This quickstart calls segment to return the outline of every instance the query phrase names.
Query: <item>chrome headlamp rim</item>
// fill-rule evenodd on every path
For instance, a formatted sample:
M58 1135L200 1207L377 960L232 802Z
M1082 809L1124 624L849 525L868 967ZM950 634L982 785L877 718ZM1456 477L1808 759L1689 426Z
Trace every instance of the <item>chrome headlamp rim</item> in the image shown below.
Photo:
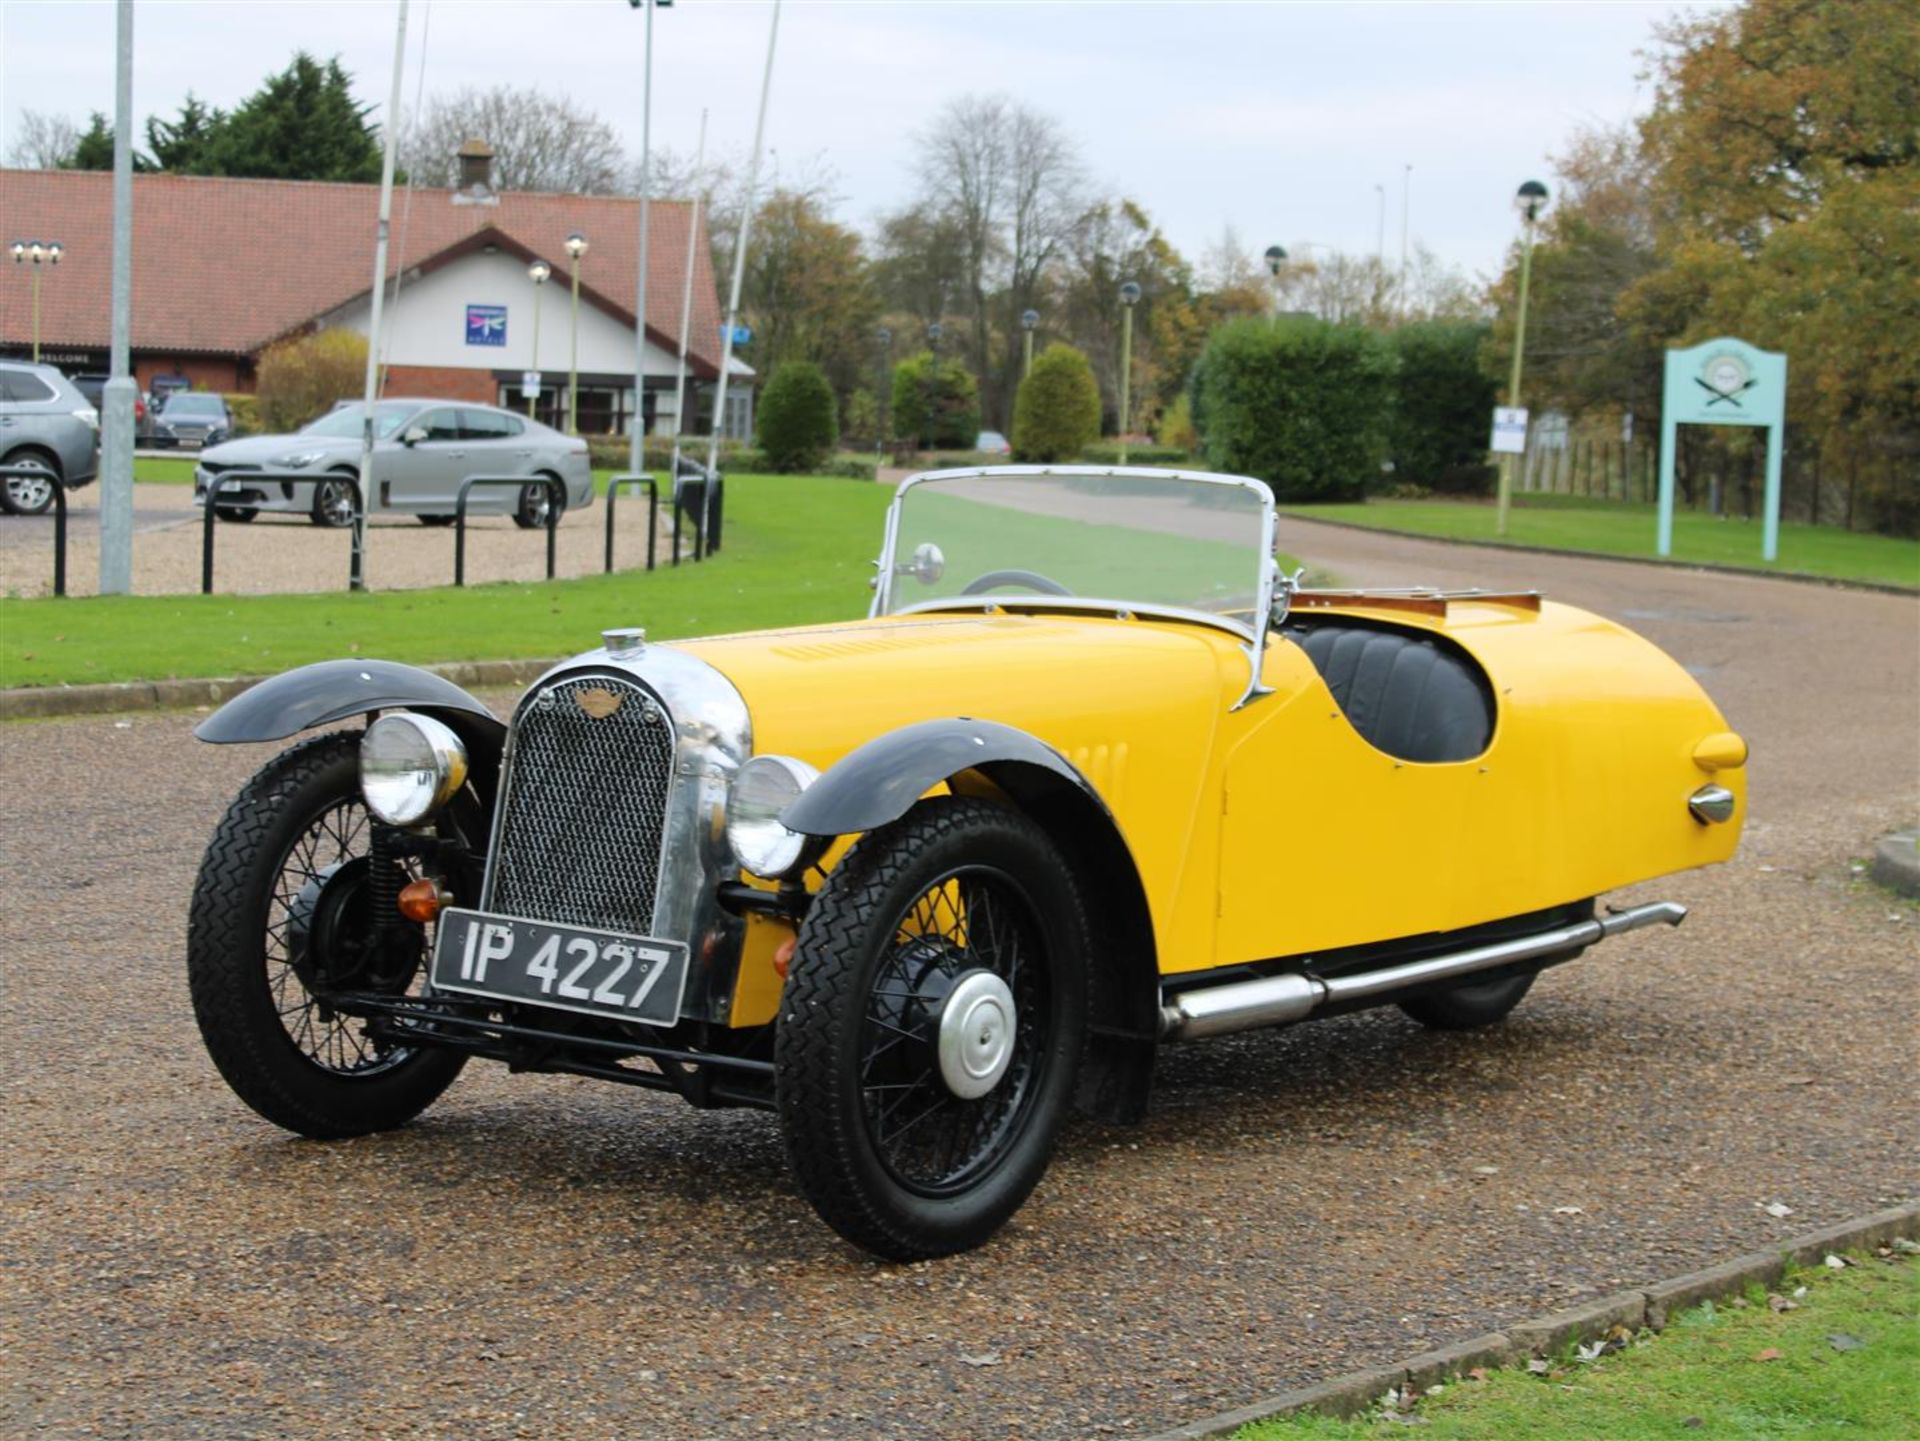
M745 872L771 880L787 879L809 861L813 838L787 828L778 820L781 813L819 778L819 772L807 763L791 756L771 753L750 757L738 770L729 789L725 818L725 838L734 858Z
M360 745L361 791L368 808L378 820L398 828L421 825L442 809L465 784L470 768L464 743L450 727L431 716L402 709L383 713L368 726ZM399 765L391 756L374 754L401 732L409 732L415 748L414 765Z

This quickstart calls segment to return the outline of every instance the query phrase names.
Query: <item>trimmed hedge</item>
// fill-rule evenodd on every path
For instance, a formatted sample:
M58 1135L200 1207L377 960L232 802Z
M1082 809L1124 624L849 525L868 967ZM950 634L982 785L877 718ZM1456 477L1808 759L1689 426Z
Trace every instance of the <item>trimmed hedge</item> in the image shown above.
M1490 327L1473 322L1431 321L1407 324L1390 335L1399 363L1395 407L1390 429L1390 453L1394 463L1393 481L1451 494L1490 494L1496 473L1485 461L1489 428L1497 394L1496 383L1481 371L1477 358Z
M1127 465L1178 468L1191 466L1193 454L1185 449L1161 445L1132 445L1127 448ZM1114 466L1120 464L1120 450L1117 444L1105 442L1084 447L1079 454L1079 459L1089 464Z
M1202 434L1206 460L1214 469L1263 479L1283 501L1358 500L1381 472L1391 420L1397 363L1388 339L1357 326L1340 326L1301 316L1274 322L1249 316L1212 333L1193 380L1193 411Z
M1017 389L1011 439L1013 457L1024 461L1057 462L1076 456L1088 444L1099 437L1101 401L1097 383L1085 354L1071 346L1056 341L1035 358L1030 372Z
M837 409L833 390L822 367L810 361L784 361L775 368L758 401L756 439L774 473L813 472L835 450L839 436Z
M931 352L923 351L900 362L893 372L891 398L892 431L895 436L915 441L919 449L972 447L978 437L980 412L977 383L959 360L950 358L936 362Z

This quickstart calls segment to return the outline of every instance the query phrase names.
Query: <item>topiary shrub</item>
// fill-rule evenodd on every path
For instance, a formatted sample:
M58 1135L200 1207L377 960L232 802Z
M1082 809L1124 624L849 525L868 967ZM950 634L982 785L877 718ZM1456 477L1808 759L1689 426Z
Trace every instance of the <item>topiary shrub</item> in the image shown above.
M1495 471L1485 463L1490 422L1497 395L1495 382L1482 372L1477 360L1489 328L1482 324L1450 320L1408 323L1389 337L1399 362L1395 406L1389 432L1389 452L1394 462L1393 481L1453 494L1485 494L1491 491Z
M1275 323L1260 317L1231 322L1211 335L1196 374L1194 412L1200 418L1205 458L1214 469L1263 479L1283 501L1358 500L1380 471L1392 415L1396 362L1387 339L1364 329L1300 317Z
M1101 399L1088 357L1072 346L1057 342L1048 346L1034 361L1031 371L1020 383L1016 395L1011 441L1014 458L1025 461L1054 462L1075 458L1086 445L1098 438L1101 416Z
M757 442L775 473L812 472L832 453L838 441L839 431L835 397L825 372L819 365L808 361L784 361L776 367L759 399L757 410Z
M364 336L347 329L336 328L283 341L268 349L261 357L256 372L255 404L259 425L269 433L289 433L328 412L337 401L363 397L369 344Z
M1199 436L1192 417L1190 396L1183 390L1160 417L1156 438L1160 447L1190 453L1199 448Z
M894 436L914 441L920 449L972 449L978 437L980 412L977 383L961 362L952 358L936 361L932 353L923 351L900 362L893 372L890 414Z
M260 433L261 428L255 395L248 393L226 393L223 397L233 421L233 426L229 438L241 438Z

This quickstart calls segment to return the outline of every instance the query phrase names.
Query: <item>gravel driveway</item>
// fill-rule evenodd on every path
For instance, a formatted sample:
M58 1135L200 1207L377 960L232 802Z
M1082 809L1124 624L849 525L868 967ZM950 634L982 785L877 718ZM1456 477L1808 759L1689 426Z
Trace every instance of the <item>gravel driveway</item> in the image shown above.
M1438 1035L1385 1013L1169 1049L1145 1127L1072 1129L1048 1180L999 1241L937 1264L882 1266L836 1242L789 1184L773 1120L570 1078L519 1076L477 1063L423 1121L401 1133L328 1146L289 1139L246 1112L215 1077L193 1029L181 970L183 911L201 845L229 796L267 751L196 746L182 714L15 724L0 731L0 947L5 967L5 1230L0 1235L0 1428L15 1436L1076 1437L1143 1432L1879 1208L1916 1194L1916 915L1852 879L1848 860L1919 811L1920 602L1785 583L1480 551L1288 522L1286 546L1352 579L1529 584L1632 621L1701 674L1753 745L1754 822L1734 863L1632 892L1695 907L1685 927L1631 934L1544 978L1510 1023L1489 1035Z
M351 531L322 529L297 516L263 514L252 523L216 525L215 589L226 595L347 589ZM148 595L199 592L204 526L187 485L138 484L134 487L135 529L133 592ZM369 521L364 562L368 586L381 590L449 585L453 579L454 528L424 526L409 516L378 516ZM521 530L506 516L475 516L469 523L466 564L468 583L536 580L545 576L545 532ZM52 512L42 517L0 516L0 593L33 596L52 594ZM565 513L556 533L556 575L566 577L601 573L604 559L605 498L598 498L590 509ZM72 494L69 515L69 595L96 594L99 570L99 490L91 485ZM646 497L629 490L619 498L616 517L616 563L624 569L645 565ZM665 565L669 552L669 507L662 503L657 562ZM683 538L683 554L692 552L691 528Z

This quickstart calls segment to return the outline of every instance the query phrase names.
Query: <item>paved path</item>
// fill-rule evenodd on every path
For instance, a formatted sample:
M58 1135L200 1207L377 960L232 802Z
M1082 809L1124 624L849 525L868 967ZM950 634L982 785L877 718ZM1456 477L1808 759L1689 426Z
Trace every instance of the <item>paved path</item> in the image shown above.
M477 1064L420 1124L393 1135L325 1147L287 1139L242 1109L213 1074L192 1028L180 963L184 903L205 835L261 752L195 746L186 715L18 724L0 730L0 950L6 982L0 1320L0 1430L96 1436L1076 1437L1137 1433L1725 1256L1920 1193L1914 1155L1916 915L1853 880L1848 862L1920 809L1920 601L1783 583L1462 549L1290 523L1288 547L1357 581L1528 584L1630 619L1700 672L1753 744L1754 822L1734 863L1636 891L1696 907L1679 931L1637 932L1545 977L1510 1023L1489 1035L1438 1036L1385 1013L1169 1050L1145 1127L1072 1129L1049 1179L1003 1237L980 1252L936 1264L882 1267L836 1243L793 1191L770 1116L715 1111L573 1078L514 1076ZM1276 824L1276 861L1312 832L1310 816Z

